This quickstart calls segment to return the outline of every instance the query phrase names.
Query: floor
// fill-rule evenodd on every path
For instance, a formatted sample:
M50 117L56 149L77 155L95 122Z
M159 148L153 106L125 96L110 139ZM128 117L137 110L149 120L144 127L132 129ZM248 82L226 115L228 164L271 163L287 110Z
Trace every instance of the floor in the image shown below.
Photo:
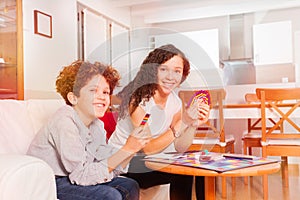
M295 164L289 166L289 187L283 187L281 179L281 173L279 172L275 174L269 175L269 200L291 200L300 199L300 175L299 177L300 172L299 165ZM249 185L244 184L244 177L236 177L236 187L234 188L231 187L231 178L227 178L227 200L263 200L262 182L262 178L259 176L249 178ZM216 200L224 200L221 196L221 179L217 177L216 184ZM193 200L196 200L196 198L193 190Z

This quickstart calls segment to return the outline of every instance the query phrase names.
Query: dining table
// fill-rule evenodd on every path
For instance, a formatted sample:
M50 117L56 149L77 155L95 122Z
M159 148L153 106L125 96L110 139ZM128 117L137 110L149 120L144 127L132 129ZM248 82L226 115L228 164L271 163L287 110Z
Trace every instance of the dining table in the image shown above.
M224 119L240 119L257 118L261 118L260 104L258 103L254 104L244 103L238 103L234 104L227 104L223 105L223 111ZM294 103L282 103L284 104L279 104L279 106L282 110L284 112L294 105ZM280 117L278 114L270 109L266 113L267 117L273 118ZM209 118L212 119L217 119L218 117L218 110L216 109L212 109ZM295 112L291 114L290 118L300 118L300 107L298 108L297 108Z

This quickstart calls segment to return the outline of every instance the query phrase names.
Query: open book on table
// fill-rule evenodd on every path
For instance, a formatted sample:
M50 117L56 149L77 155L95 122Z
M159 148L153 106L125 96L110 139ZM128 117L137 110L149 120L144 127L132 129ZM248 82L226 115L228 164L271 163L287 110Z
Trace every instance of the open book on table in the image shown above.
M198 151L190 151L192 152L178 153L172 152L162 153L151 155L146 156L143 160L147 161L165 163L176 165L179 165L204 169L217 171L218 172L223 172L238 169L255 166L266 164L279 162L279 160L265 158L240 154L226 154L210 152Z

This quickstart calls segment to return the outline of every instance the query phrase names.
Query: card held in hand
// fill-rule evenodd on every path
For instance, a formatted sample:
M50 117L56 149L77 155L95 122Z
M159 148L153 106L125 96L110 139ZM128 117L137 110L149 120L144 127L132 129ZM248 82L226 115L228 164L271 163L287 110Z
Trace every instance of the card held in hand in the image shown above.
M198 90L200 91L196 91L190 99L187 105L187 107L191 107L189 106L193 104L198 100L202 99L203 102L209 105L210 105L211 101L210 95L208 90Z
M150 116L150 114L148 113L146 113L143 119L140 124L140 126L144 126L147 122Z

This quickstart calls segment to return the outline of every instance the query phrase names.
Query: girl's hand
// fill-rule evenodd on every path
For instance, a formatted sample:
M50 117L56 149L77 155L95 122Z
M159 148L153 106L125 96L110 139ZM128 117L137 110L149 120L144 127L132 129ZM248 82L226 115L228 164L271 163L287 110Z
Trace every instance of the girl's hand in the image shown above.
M207 122L208 120L210 108L209 105L202 101L204 100L200 99L198 101L193 104L188 108L187 108L185 113L183 113L183 120L185 124L194 126L198 126L203 124Z
M200 102L198 106L198 115L197 126L201 125L207 122L209 117L210 106L207 104L203 102Z

